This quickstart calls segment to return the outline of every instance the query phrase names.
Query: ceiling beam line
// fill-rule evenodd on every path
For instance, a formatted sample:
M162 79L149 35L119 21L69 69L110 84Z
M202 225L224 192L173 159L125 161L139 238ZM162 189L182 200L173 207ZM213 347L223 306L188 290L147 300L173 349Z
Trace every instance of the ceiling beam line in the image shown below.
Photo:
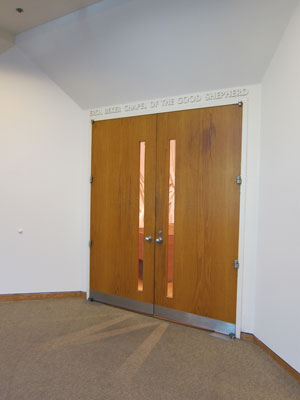
M5 51L9 49L10 47L14 46L15 42L15 35L12 34L0 28L0 54Z

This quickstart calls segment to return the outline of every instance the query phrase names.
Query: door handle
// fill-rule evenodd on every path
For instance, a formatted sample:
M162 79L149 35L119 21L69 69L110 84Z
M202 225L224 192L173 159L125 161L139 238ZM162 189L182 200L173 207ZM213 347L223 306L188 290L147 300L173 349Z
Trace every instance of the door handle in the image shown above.
M152 241L152 236L147 236L146 238L145 236L145 241L150 242Z
M158 243L162 243L163 242L163 238L161 237L159 237L155 239L155 242Z

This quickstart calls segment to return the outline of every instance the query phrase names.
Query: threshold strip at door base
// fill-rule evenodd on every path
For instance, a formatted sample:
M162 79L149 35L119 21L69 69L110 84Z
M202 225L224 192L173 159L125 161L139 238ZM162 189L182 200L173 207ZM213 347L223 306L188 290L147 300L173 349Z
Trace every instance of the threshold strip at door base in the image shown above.
M154 308L153 304L130 299L118 296L95 291L90 291L90 299L106 304L115 306L129 310L147 314L153 315Z
M157 317L165 318L165 319L195 327L204 329L233 336L235 336L236 330L235 324L209 318L190 313L180 311L139 301L95 291L90 291L90 299L95 301L125 309L151 315Z
M235 324L230 323L201 316L194 314L168 308L161 306L154 305L154 316L165 318L173 321L182 323L187 325L205 329L225 334L232 336L235 336L236 330Z

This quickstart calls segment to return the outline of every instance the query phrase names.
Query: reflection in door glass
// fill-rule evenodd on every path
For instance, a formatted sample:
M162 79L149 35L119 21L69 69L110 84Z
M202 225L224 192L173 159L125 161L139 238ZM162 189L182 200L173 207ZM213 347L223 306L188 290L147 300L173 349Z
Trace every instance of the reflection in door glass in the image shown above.
M168 231L167 254L167 297L173 298L173 285L174 263L174 233L175 211L175 173L176 147L176 140L170 140L170 144L169 175L169 199L168 222Z
M143 270L144 248L144 195L145 191L144 190L145 168L145 142L140 142L140 150L139 148L140 156L139 179L139 229L138 252L138 291L143 291Z

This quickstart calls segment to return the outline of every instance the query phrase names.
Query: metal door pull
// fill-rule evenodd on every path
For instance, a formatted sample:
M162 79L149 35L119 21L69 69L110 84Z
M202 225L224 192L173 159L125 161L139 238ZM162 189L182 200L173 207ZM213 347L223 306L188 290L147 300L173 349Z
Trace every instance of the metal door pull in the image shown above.
M152 241L152 237L151 236L147 236L146 238L145 236L145 241L150 242Z
M159 238L156 238L155 242L158 243L162 243L163 242L163 238L161 237L157 237Z

